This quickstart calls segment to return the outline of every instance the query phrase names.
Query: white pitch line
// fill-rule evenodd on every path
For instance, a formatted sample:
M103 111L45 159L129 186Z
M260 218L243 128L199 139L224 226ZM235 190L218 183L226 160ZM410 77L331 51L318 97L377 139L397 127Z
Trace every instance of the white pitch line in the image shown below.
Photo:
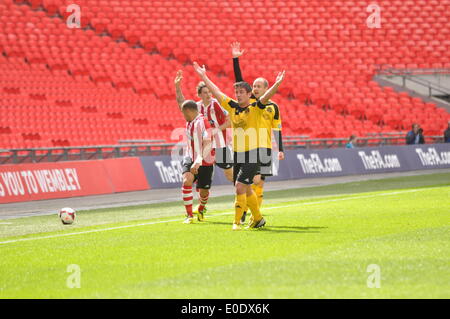
M0 225L10 225L13 223L7 222L0 222Z
M171 220L160 221L137 224L120 226L105 228L83 231L63 234L59 234L46 236L26 238L11 240L0 242L0 245L25 241L29 241L43 239L48 239L93 233L122 229L144 226L158 224L162 223L179 222L183 221L179 219L173 219ZM265 208L265 210L277 209L291 207L306 205L322 204L332 202L344 201L357 199L372 198L376 197L387 196L424 191L432 189L438 189L444 187L432 187L428 188L400 191L387 193L382 193L371 195L356 196L327 200L313 202L299 203L295 204L272 207ZM209 216L211 218L217 216L230 215L235 213L233 212L226 212L224 213L220 213Z

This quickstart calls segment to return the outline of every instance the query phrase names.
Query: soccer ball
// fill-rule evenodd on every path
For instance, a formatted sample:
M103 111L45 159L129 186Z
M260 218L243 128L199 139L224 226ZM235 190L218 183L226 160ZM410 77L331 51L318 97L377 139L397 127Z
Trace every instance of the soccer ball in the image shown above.
M75 221L76 213L74 209L66 207L61 209L58 215L63 224L68 225L66 224L71 224Z

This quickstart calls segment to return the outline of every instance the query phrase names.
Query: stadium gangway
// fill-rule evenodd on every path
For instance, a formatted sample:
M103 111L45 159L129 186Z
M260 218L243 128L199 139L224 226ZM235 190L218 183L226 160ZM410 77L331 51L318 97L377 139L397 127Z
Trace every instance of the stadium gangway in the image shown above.
M430 98L434 90L445 95L450 95L450 88L442 86L440 84L423 79L417 76L422 75L450 75L450 69L428 69L430 70L423 69L419 69L415 70L409 69L404 70L389 68L383 69L383 67L379 65L378 75L392 76L396 76L401 77L403 82L402 85L405 89L406 85L406 81L410 81L417 84L421 85L424 87L428 88Z
M379 74L386 75L390 75L394 73L398 75L404 74L409 75L449 75L450 73L450 69L448 68L432 68L424 69L426 68L408 69L396 69L392 67L392 65L387 64L384 64L380 65L376 65L376 69Z

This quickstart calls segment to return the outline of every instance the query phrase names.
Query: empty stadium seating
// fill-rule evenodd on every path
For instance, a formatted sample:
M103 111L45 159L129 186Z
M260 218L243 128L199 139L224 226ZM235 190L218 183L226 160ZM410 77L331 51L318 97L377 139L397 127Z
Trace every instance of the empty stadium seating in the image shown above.
M229 44L237 39L247 51L241 61L245 78L250 81L261 75L272 81L279 70L288 69L286 81L275 99L282 108L285 135L307 134L312 137L347 137L351 134L364 135L369 132L387 132L408 129L412 122L420 122L428 134L441 134L450 115L444 110L388 88L382 88L372 80L378 65L390 65L395 68L450 68L450 0L378 1L382 9L382 29L369 29L366 25L366 1L347 0L337 1L314 0L284 1L204 1L80 0L82 29L68 29L65 20L71 13L66 11L69 0L3 0L0 4L0 148L60 146L69 145L116 144L119 139L163 139L170 141L172 129L183 126L184 121L174 101L173 78L178 69L183 69L185 76L184 90L187 97L194 98L195 86L198 80L189 63L195 60L208 66L213 80L231 95L233 76Z

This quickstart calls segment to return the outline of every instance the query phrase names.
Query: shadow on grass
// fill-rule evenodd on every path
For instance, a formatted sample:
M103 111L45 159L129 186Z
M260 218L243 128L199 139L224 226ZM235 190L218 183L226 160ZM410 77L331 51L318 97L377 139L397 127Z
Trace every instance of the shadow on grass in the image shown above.
M268 231L278 233L276 232L283 233L320 233L322 229L327 229L328 227L307 226L303 227L297 226L275 226L267 225L262 228L258 229L254 229L251 231ZM224 222L208 221L209 224L220 225L227 225L231 227L231 223L229 222Z

